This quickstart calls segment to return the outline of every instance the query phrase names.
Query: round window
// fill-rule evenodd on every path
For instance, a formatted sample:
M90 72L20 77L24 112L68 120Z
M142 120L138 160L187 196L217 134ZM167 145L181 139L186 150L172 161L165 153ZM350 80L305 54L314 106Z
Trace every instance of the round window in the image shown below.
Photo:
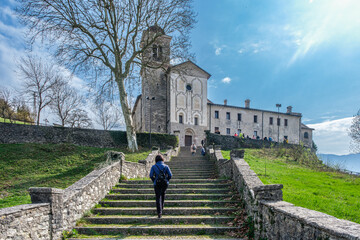
M187 90L190 91L192 90L192 87L189 83L186 87Z

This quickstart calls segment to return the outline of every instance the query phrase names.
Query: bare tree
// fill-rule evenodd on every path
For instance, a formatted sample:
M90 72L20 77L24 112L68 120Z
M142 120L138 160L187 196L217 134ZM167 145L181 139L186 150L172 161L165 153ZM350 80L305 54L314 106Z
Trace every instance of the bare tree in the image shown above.
M189 57L189 34L195 23L195 15L191 7L192 0L59 0L19 0L21 4L18 11L22 19L29 27L32 43L36 38L47 39L51 46L57 46L54 55L61 58L66 65L80 71L92 71L100 86L104 87L109 85L116 88L120 97L120 103L125 122L129 149L133 151L138 149L137 145L135 127L132 117L125 85L125 80L134 73L140 72L148 63L142 59L143 53L148 50L152 51L154 42L166 33L172 36L171 57L175 59L185 59ZM160 31L154 31L145 38L141 39L141 34L152 28L156 28ZM162 64L152 67L167 67Z
M121 116L121 112L113 105L109 102L102 98L97 101L94 107L94 111L93 111L96 117L95 121L102 126L104 130L110 130L115 127L119 127L120 125Z
M12 124L15 114L14 105L14 101L15 100L11 99L11 91L8 89L5 88L0 90L0 117L2 117L4 121L4 123L7 118Z
M36 124L39 125L41 115L41 111L51 103L51 92L50 90L55 83L59 80L59 76L56 71L54 64L48 62L37 56L29 55L21 58L18 64L19 73L23 81L23 92L29 102L33 102L34 113L36 120Z
M351 148L354 152L360 152L360 109L357 114L353 117L352 124L350 127L349 131L349 135L352 139Z
M72 128L91 128L92 126L92 122L88 115L87 111L86 111L82 109L75 109L71 111L67 120L66 121L67 125L71 127Z
M72 112L80 106L82 102L82 96L78 95L76 91L69 86L68 82L67 82L63 80L62 81L58 81L55 85L53 85L51 89L52 95L51 105L50 105L53 111L61 122L61 126L65 126L70 117Z

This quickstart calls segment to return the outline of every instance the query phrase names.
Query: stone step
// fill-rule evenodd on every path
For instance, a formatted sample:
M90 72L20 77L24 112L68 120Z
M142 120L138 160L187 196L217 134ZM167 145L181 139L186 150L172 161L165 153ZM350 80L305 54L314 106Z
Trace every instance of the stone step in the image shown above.
M182 179L186 178L191 179L189 178L196 179L201 179L214 178L215 174L173 174L172 179Z
M196 164L200 164L202 163L207 164L211 165L209 164L214 164L214 162L208 160L200 159L202 160L198 159L186 158L183 158L179 159L172 159L171 161L164 163L168 165L170 164L181 163Z
M108 235L104 235L101 237L91 238L93 237L80 238L82 237L74 238L67 238L67 240L117 240L121 239L132 240L161 240L165 239L167 240L171 239L182 240L208 240L212 239L219 240L241 240L243 239L235 238L229 238L228 239L226 235L175 235L177 236L169 235L154 236L140 235L135 235L131 236L126 234L125 236L121 238Z
M214 175L202 176L186 175L188 176L180 175L176 175L172 177L171 180L180 179L190 179L188 178L197 179L213 179L217 177Z
M171 188L166 191L166 194L191 194L189 193L196 194L209 194L228 193L230 189L224 188L226 189L222 188L221 189L217 188L209 189L181 189L179 188L175 189L171 189ZM154 189L152 188L146 189L142 188L138 189L125 189L113 188L111 193L128 194L150 194L154 193Z
M236 210L236 208L214 207L213 208L209 207L182 207L184 208L178 207L165 207L163 210L163 215L202 215L227 214L232 212ZM122 208L96 208L91 211L95 214L106 215L156 215L156 207L148 208L134 207L136 208Z
M181 165L177 166L169 166L169 168L170 168L172 172L176 170L187 171L216 171L216 168L215 167L199 166L194 166L196 167L192 166L186 167L184 165Z
M181 183L185 184L204 183L214 183L212 184L221 183L226 183L230 182L229 180L225 179L171 179L170 183L172 184ZM152 183L150 179L148 180L121 180L120 183L131 184L150 184Z
M175 162L169 162L165 164L171 167L174 166L183 166L185 165L187 167L192 167L196 166L197 167L201 166L214 167L215 165L215 164L208 162L188 162L179 161Z
M226 194L166 194L166 200L220 200L230 198L232 197L232 195ZM151 194L108 194L106 195L106 199L111 200L123 200L127 199L132 200L155 200L155 194L153 193Z
M164 216L160 219L158 219L157 215L133 216L125 216L113 215L115 216L110 216L98 217L100 216L93 217L89 217L85 218L85 221L90 224L140 224L157 224L155 225L164 224L225 224L234 220L234 217L230 216L216 216L212 215L190 216Z
M212 169L201 168L197 169L192 169L176 168L171 168L171 172L174 173L174 172L179 173L212 173L216 170Z
M181 234L182 235L193 235L216 234L223 234L229 231L237 230L240 228L234 227L230 227L223 225L210 225L203 224L199 225L157 225L159 226L148 225L136 226L132 225L115 225L99 226L77 227L75 228L79 234L96 235L117 235L122 234L141 235L145 234L154 236L161 235L168 235L172 236Z
M189 184L173 183L171 180L168 189L183 188L228 188L232 185L231 184L221 183L217 184L209 183ZM134 184L126 183L128 184L120 183L115 186L117 188L153 188L153 184L152 183L138 184Z
M227 200L167 200L166 198L165 203L166 207L205 207L203 206L213 207L226 206L224 207L235 205L239 202L235 201ZM153 200L109 200L107 201L100 201L99 204L101 204L103 208L104 207L154 207L155 205L155 201Z

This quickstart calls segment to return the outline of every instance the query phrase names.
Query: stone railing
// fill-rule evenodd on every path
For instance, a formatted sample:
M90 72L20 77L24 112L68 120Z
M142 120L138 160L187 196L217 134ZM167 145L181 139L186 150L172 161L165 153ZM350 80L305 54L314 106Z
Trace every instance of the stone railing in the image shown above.
M252 217L255 229L255 239L329 239L360 239L360 224L345 220L339 219L323 213L300 207L295 206L289 202L282 201L282 184L264 185L254 172L244 160L244 150L235 150L231 151L231 160L224 160L221 154L221 150L208 150L209 154L216 161L220 175L232 179L244 202L247 214Z
M8 240L9 239L51 239L50 236L49 222L50 222L50 203L44 203L42 204L29 204L6 208L0 209L0 239Z
M154 158L160 151L152 151L145 160L141 160L137 163L126 161L123 153L111 151L107 153L107 166L93 171L89 174L64 190L53 188L40 188L34 187L29 189L30 196L33 204L20 205L8 208L0 209L0 239L12 240L19 239L28 239L49 240L61 239L63 231L68 231L75 227L77 221L106 195L119 181L120 176L122 175L128 178L143 178L148 177L151 166L155 163ZM168 150L164 155L165 160L170 160L171 156L176 156L178 153L178 148Z

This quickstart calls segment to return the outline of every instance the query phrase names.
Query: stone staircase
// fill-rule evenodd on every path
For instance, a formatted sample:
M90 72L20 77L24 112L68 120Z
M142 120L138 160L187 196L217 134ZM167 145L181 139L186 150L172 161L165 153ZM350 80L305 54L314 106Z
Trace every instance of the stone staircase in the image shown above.
M155 205L155 195L151 180L133 180L123 181L116 185L103 201L92 211L93 215L84 218L75 229L78 233L77 237L68 239L176 239L232 239L227 236L227 232L237 231L238 227L233 227L228 223L234 220L232 213L236 210L237 201L231 200L230 183L226 180L216 179L214 163L201 156L198 150L196 156L191 156L189 148L182 148L178 157L173 157L171 161L167 162L173 174L169 187L166 193L165 205L162 218L158 220Z

